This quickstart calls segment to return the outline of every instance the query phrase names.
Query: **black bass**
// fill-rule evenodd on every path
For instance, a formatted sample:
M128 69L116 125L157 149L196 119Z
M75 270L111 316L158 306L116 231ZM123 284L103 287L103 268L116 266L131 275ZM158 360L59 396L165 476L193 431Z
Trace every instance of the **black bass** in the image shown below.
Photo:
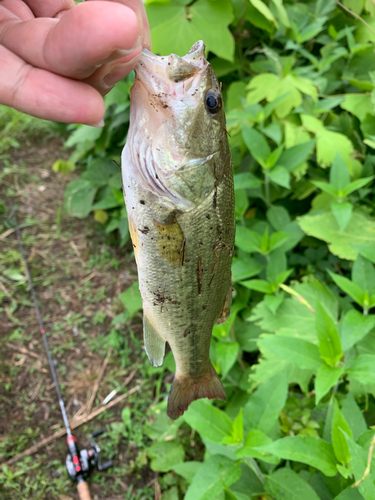
M152 366L162 366L166 342L170 344L176 363L176 372L169 396L167 414L174 419L182 415L192 401L203 398L226 400L225 391L209 359L210 340L214 323L225 321L229 313L232 292L231 265L234 241L234 199L232 165L227 136L221 89L212 68L206 59L204 42L198 41L184 58L173 54L162 58L144 49L136 70L136 77L131 92L130 126L126 145L122 155L122 178L131 236L137 264L144 314L144 338L146 351Z

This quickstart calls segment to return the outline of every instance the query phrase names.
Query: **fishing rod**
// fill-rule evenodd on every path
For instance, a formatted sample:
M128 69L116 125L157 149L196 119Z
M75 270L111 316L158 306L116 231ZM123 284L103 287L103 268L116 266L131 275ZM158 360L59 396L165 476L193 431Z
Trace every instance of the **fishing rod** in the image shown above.
M31 276L25 254L20 227L18 223L13 203L11 201L11 210L14 220L14 225L19 245L22 258L25 268L30 290L32 297L40 330L54 383L67 436L66 441L68 449L68 454L66 460L66 468L70 477L77 485L77 490L81 500L92 500L86 479L95 467L100 471L104 471L113 465L112 459L102 463L100 455L100 449L94 438L104 433L102 429L90 434L90 448L81 450L78 446L77 439L72 433L64 402L62 396L54 363L51 354L43 322Z

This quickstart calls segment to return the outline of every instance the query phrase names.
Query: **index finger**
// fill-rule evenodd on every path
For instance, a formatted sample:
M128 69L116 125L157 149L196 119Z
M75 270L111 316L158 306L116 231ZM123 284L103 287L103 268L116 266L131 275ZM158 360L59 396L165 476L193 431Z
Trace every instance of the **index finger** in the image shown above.
M132 9L121 3L100 0L82 3L67 11L60 19L46 18L39 18L23 22L11 20L0 29L1 44L32 66L71 78L82 79L89 77L104 63L125 56L130 56L132 52L139 52L141 48L141 41L140 36L142 28L139 24L137 15Z

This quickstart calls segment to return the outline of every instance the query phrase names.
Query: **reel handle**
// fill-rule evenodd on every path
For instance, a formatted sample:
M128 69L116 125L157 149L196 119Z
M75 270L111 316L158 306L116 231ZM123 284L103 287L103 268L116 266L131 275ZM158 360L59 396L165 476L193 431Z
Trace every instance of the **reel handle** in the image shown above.
M79 496L80 500L92 500L87 482L83 480L77 484L77 489Z

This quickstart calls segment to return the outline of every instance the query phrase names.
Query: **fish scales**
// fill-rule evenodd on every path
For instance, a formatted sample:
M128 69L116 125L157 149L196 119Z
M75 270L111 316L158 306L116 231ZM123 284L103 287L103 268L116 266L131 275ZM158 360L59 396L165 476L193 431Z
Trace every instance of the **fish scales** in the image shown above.
M203 42L197 42L184 58L173 55L163 58L144 51L136 70L136 79L131 92L131 116L129 133L122 159L123 186L129 222L129 227L135 253L144 312L144 335L146 350L152 365L162 365L165 342L169 343L176 362L176 372L168 403L168 416L175 418L182 414L193 400L203 397L225 399L225 392L209 359L210 340L213 326L217 320L224 321L229 313L231 294L231 275L230 270L234 241L234 203L232 167L219 85L210 65L206 61Z

